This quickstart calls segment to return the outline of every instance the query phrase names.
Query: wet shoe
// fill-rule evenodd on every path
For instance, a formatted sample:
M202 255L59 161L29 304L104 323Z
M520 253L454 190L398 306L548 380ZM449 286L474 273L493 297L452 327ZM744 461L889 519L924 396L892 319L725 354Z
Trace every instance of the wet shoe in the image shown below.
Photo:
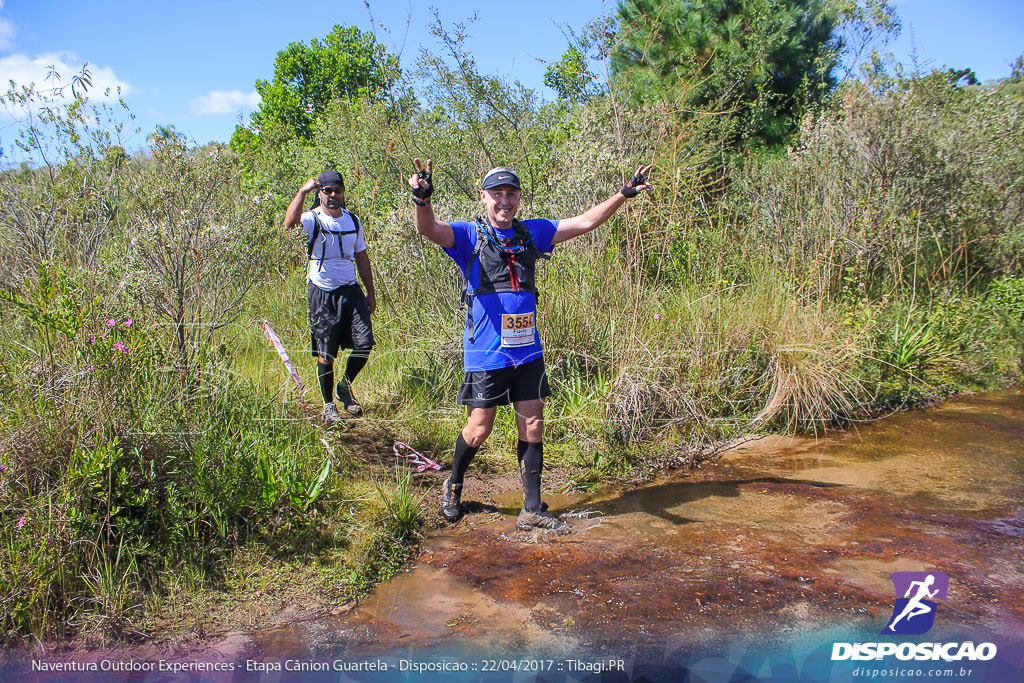
M329 425L343 425L344 423L340 416L335 404L333 403L327 403L323 409L322 418L325 423Z
M522 509L517 519L516 527L521 530L528 531L534 529L540 529L554 532L560 534L567 534L572 533L573 528L570 524L564 521L547 511L546 506L542 506L541 510L537 512L533 512Z
M462 484L451 484L449 476L442 485L441 515L449 522L453 523L458 521L462 516L461 500Z
M336 384L336 393L337 397L342 403L346 412L354 416L358 416L362 414L362 410L361 406L353 396L349 382L343 379Z

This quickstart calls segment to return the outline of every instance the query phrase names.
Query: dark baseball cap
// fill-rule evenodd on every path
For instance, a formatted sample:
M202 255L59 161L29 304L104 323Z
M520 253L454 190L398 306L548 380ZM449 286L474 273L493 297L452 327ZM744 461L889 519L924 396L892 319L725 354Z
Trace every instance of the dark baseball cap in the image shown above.
M489 189L504 185L509 185L521 190L520 179L516 173L510 169L505 167L500 167L490 170L484 177L482 183L482 189Z
M326 171L320 174L317 180L319 187L334 186L338 186L344 189L344 180L342 175L339 171Z

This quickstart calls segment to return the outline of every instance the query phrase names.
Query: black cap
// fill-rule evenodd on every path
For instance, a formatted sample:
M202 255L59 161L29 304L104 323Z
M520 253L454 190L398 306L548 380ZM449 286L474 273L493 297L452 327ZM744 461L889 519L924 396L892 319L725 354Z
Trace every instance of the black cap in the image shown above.
M503 185L509 185L521 189L520 179L516 173L510 169L505 167L499 167L493 169L486 174L483 179L482 184L482 189L489 189Z
M331 170L321 173L317 180L319 187L332 186L338 186L344 189L344 179L340 172Z

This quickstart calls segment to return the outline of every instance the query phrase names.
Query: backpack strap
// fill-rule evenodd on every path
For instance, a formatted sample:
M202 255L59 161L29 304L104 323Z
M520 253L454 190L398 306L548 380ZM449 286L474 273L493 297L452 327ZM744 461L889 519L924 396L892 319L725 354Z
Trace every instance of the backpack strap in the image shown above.
M307 243L307 259L312 261L312 253L315 242L321 231L321 223L316 211L311 210L310 212L314 220L314 226L313 231Z
M482 242L486 238L479 217L476 220L476 239L474 247L463 273L463 289L461 297L461 307L466 309L466 325L469 331L469 338L470 342L475 341L472 299L473 295L470 291L469 275L475 262L478 260Z
M356 227L356 238L358 241L358 235L361 230L361 223L359 218L355 215L351 213L346 210L346 212L350 217L353 221ZM353 254L352 258L354 258L355 250L355 244L353 244Z
M313 261L313 252L317 238L323 233L340 236L354 233L358 234L361 229L361 224L358 218L343 208L343 215L348 215L355 225L355 230L333 230L323 226L321 219L315 210L311 211L314 221L314 228L307 244L307 259ZM322 270L324 261L326 258L326 240L322 246L320 258L319 259L318 270ZM341 258L353 260L354 252L352 256L345 256L343 244L339 238L339 250L341 254Z
M476 289L470 290L469 275L474 264L479 258L480 250L484 241L492 239L493 229L489 231L484 219L479 216L475 218L476 232L476 241L466 267L463 273L463 290L461 298L461 306L467 310L466 317L466 324L469 330L469 342L475 341L472 299L476 293ZM528 228L521 221L513 220L513 226L514 234L527 249L532 249L538 258L551 259L551 252L543 252L538 249ZM527 291L539 296L539 292L534 285L530 287L523 287L522 291Z

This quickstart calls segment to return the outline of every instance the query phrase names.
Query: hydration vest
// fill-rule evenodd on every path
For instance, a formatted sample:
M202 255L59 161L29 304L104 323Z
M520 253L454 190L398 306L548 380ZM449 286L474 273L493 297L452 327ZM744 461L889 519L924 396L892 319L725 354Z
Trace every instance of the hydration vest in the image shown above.
M535 285L536 264L538 258L549 259L550 254L539 251L533 241L530 231L519 220L512 220L513 237L503 239L484 219L476 217L476 243L463 274L463 286L462 302L467 308L467 323L470 341L474 341L472 299L475 295L508 292L528 292L537 295L538 291ZM470 288L469 276L475 261L479 261L480 269L479 286Z
M321 251L319 259L314 259L313 252L316 241L321 233L325 234L336 235L338 240L339 256L329 258L340 258L354 261L354 254L345 255L341 236L351 234L358 233L361 227L358 217L343 209L340 217L347 216L352 220L355 229L347 230L336 230L327 228L322 222L316 211L310 211L314 219L314 227L307 244L307 257L309 261L318 260L318 271L323 270L323 263L326 258L327 244L326 238L321 244Z

